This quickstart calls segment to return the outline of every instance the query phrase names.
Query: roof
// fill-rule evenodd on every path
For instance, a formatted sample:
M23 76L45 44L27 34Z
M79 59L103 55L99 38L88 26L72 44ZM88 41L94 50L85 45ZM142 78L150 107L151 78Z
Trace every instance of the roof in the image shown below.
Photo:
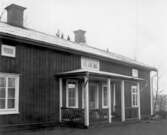
M0 34L7 34L11 36L15 36L28 39L30 40L39 42L40 41L55 47L60 47L66 49L72 49L72 50L81 52L88 53L92 55L98 56L121 62L123 62L128 64L132 64L134 65L139 66L150 69L151 70L157 70L156 68L152 67L137 61L127 57L110 52L93 47L90 46L86 44L80 44L62 39L52 35L47 34L37 31L30 29L18 27L13 26L3 22L0 22Z
M96 74L97 75L109 77L122 78L126 79L137 80L141 81L144 80L144 79L131 76L124 75L116 73L101 71L97 71L85 69L78 69L70 71L59 73L55 74L59 76L70 75L75 75L79 73L80 76L82 72L83 73L89 73L91 75L92 74Z

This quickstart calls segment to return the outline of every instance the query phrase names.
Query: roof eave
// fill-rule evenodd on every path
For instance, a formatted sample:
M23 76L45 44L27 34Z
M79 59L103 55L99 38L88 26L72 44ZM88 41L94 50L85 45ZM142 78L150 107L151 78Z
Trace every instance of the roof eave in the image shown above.
M59 44L54 44L47 42L39 40L33 39L27 37L23 37L16 35L3 32L0 32L1 35L12 37L16 37L14 38L15 40L17 39L21 39L22 41L26 41L24 40L31 42L36 43L40 46L51 48L53 48L59 50L68 52L77 54L82 55L80 54L88 56L86 55L88 55L92 57L103 59L121 64L123 64L127 66L136 67L144 69L149 70L157 71L157 69L153 67L146 66L143 64L138 64L134 62L134 63L130 61L129 62L125 60L126 61L122 60L116 59L110 57L99 55L101 54L92 54L91 52L87 52L82 50L76 50L70 47L66 46L58 45ZM13 38L11 39L13 40Z

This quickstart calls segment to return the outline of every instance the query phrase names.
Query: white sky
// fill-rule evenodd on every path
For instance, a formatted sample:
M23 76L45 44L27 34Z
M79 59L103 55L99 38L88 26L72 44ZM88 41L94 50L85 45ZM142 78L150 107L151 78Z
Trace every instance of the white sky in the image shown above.
M27 8L25 11L25 26L31 28L47 33L55 35L58 29L66 35L73 37L73 31L77 29L82 29L87 31L86 35L87 39L87 43L92 46L104 49L109 48L110 51L124 55L133 58L150 65L158 68L160 76L160 90L164 90L163 92L167 94L167 63L166 61L167 55L167 1L166 0L0 0L0 12L8 5L12 3L18 4ZM6 20L6 15L5 11L2 20Z

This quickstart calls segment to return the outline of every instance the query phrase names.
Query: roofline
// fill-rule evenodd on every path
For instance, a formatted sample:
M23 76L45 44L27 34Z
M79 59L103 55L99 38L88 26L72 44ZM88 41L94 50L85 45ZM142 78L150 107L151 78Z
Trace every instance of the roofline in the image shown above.
M133 66L139 68L146 69L152 71L158 71L158 69L154 67L143 65L145 64L138 64L131 62L129 62L121 60L116 59L101 55L90 53L85 51L85 52L81 50L76 50L72 48L69 47L69 48L62 46L63 45L54 44L40 40L35 40L31 38L23 37L17 35L1 32L0 31L0 35L1 37L1 34L4 39L7 35L7 37L11 38L12 41L14 36L15 37L14 40L21 40L23 43L26 39L26 43L29 42L27 43L32 43L32 41L34 45L34 43L38 43L36 45L49 48L67 52L76 54L80 55L82 54L87 56L88 55L92 57L97 58L104 59L111 62L111 61L115 63L121 64L132 67ZM48 34L45 33L42 33L34 30L26 29L26 28L24 29L22 28L20 29L32 31L47 35ZM97 50L103 51L103 50L93 47L86 45L87 47L96 49ZM74 43L69 41L65 41L71 43L72 43L77 45L78 44L74 42ZM14 26L9 25L9 26L14 27ZM121 55L119 55L123 57L125 56ZM131 58L125 57L129 59ZM50 35L48 35L48 36L52 36ZM7 23L6 25L8 25ZM136 62L138 62L137 60Z
M127 66L132 67L136 68L135 67L147 70L154 71L158 71L158 69L154 67L144 66L132 63L129 63L125 61L121 61L98 55L93 54L80 51L72 50L74 49L63 48L63 47L58 45L56 46L53 45L47 42L40 41L27 38L20 37L15 35L5 34L7 33L1 33L0 31L0 37L5 38L7 38L11 40L20 41L21 39L21 42L27 43L32 45L36 44L35 45L48 48L51 49L60 50L58 51L63 51L79 55L83 54L81 55L89 57L91 56L91 57L99 59L108 61L109 62L113 62L119 64L120 64Z

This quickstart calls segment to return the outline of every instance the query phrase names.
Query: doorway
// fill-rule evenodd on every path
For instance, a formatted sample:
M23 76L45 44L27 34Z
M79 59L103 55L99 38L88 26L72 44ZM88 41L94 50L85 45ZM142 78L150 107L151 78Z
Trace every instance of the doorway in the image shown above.
M99 107L99 90L98 83L90 83L89 88L89 108L92 109L98 109Z

